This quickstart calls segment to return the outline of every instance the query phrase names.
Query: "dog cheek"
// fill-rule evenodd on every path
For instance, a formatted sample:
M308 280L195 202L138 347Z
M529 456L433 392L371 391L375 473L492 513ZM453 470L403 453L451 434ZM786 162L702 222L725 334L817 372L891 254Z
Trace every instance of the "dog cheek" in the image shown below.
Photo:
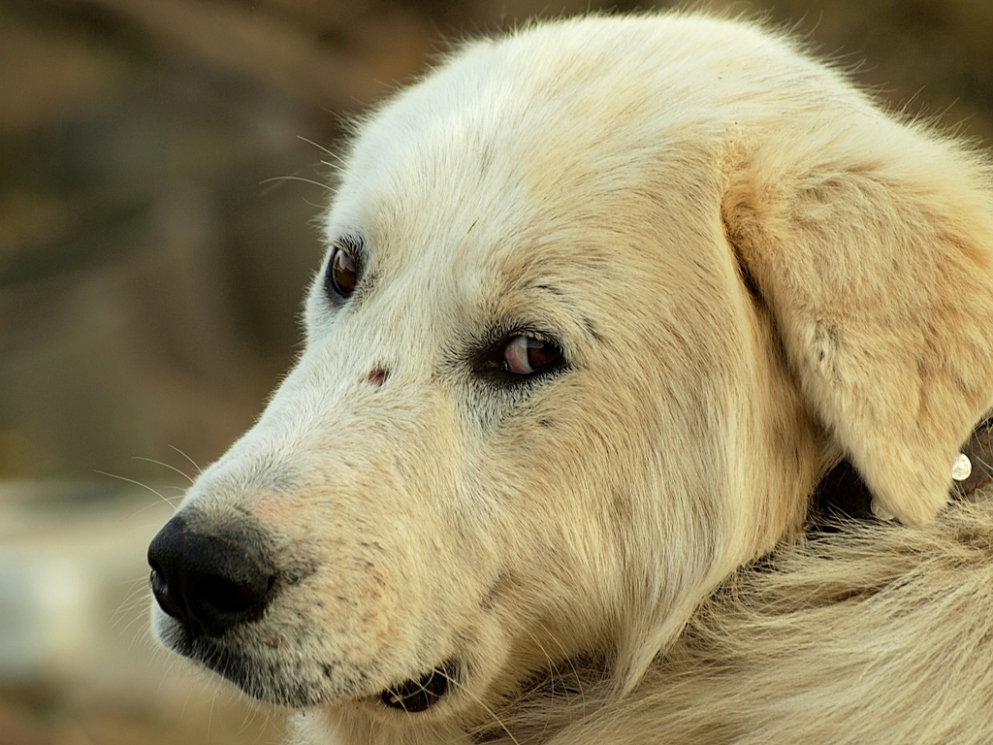
M837 376L837 361L836 357L839 344L838 331L836 326L817 323L813 331L812 354L817 368L824 377L829 380Z

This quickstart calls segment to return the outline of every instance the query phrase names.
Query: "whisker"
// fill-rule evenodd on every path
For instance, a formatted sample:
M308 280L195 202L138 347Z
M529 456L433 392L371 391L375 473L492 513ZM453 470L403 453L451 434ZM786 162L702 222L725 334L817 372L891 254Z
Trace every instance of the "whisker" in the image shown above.
M189 480L192 485L196 480L184 471L167 463L157 460L145 457L137 456L133 456L131 460L137 460L152 463L161 466L178 474Z
M93 472L102 475L136 485L152 493L171 507L174 507L174 503L158 491L148 485L137 480L122 476L99 470Z
M131 651L134 647L143 637L148 619L148 613L136 614L118 629L118 635L122 637L130 630L134 632L128 645L128 650ZM129 610L133 612L141 608L148 609L148 599L142 598L142 603L136 603Z
M553 634L552 638L558 646L569 667L577 687L580 695L582 708L585 711L587 704L586 689L583 683L583 677L576 665L575 659L567 654L564 645L558 637ZM568 690L568 682L560 672L560 676L564 681Z
M316 186L328 191L333 191L333 189L328 185L315 180L297 176L277 176L261 180L259 185L268 184L275 182L294 181L301 182Z
M169 447L190 462L196 470L198 474L202 474L202 470L199 466L191 457L181 450L175 446L169 445Z
M472 693L457 680L442 670L437 671L454 687L458 688L468 695L470 699L479 705L489 716L492 720L507 736L515 745L520 745L520 743L511 731L505 724L497 713L490 707L478 696Z
M126 581L131 586L127 592L125 597L111 615L111 625L115 626L131 611L138 607L139 603L144 603L145 599L143 590L147 589L147 580L144 578ZM129 622L122 631L129 626L131 622Z
M332 150L309 139L300 135L297 135L297 139L318 149L330 156L336 158L338 157Z

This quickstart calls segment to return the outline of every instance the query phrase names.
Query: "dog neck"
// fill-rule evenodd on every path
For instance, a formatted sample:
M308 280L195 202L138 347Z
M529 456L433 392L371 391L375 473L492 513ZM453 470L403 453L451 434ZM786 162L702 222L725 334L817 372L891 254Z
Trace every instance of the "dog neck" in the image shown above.
M837 529L838 524L847 520L887 521L873 505L874 499L868 487L848 460L843 460L826 474L814 491L806 528L807 532L832 532ZM954 501L973 501L978 500L983 489L993 483L993 414L980 422L962 448L960 456L953 465L950 498Z

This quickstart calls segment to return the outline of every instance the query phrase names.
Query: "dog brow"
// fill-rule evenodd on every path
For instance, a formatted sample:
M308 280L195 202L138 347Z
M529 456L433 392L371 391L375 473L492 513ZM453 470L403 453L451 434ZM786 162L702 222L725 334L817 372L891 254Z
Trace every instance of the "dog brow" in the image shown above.
M565 305L572 311L574 311L574 304L568 303L566 293L557 287L546 282L541 282L530 286L531 288L551 296L556 303ZM585 331L596 341L602 341L602 337L595 323L587 316L584 315L577 318Z

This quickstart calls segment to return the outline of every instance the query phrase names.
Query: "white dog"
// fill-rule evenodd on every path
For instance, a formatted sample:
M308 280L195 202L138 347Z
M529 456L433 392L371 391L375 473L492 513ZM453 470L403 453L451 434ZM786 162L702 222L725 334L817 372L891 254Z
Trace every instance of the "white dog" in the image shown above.
M226 677L255 699L299 710L296 742L314 744L599 743L993 743L993 516L983 503L947 508L953 463L993 402L993 201L986 161L923 127L887 114L837 72L805 56L792 41L747 24L690 15L569 20L471 44L359 126L325 228L330 251L306 305L306 349L256 425L201 477L150 548L157 635L167 646ZM882 513L902 522L854 524L805 540L802 531L817 483L843 457L854 464Z

